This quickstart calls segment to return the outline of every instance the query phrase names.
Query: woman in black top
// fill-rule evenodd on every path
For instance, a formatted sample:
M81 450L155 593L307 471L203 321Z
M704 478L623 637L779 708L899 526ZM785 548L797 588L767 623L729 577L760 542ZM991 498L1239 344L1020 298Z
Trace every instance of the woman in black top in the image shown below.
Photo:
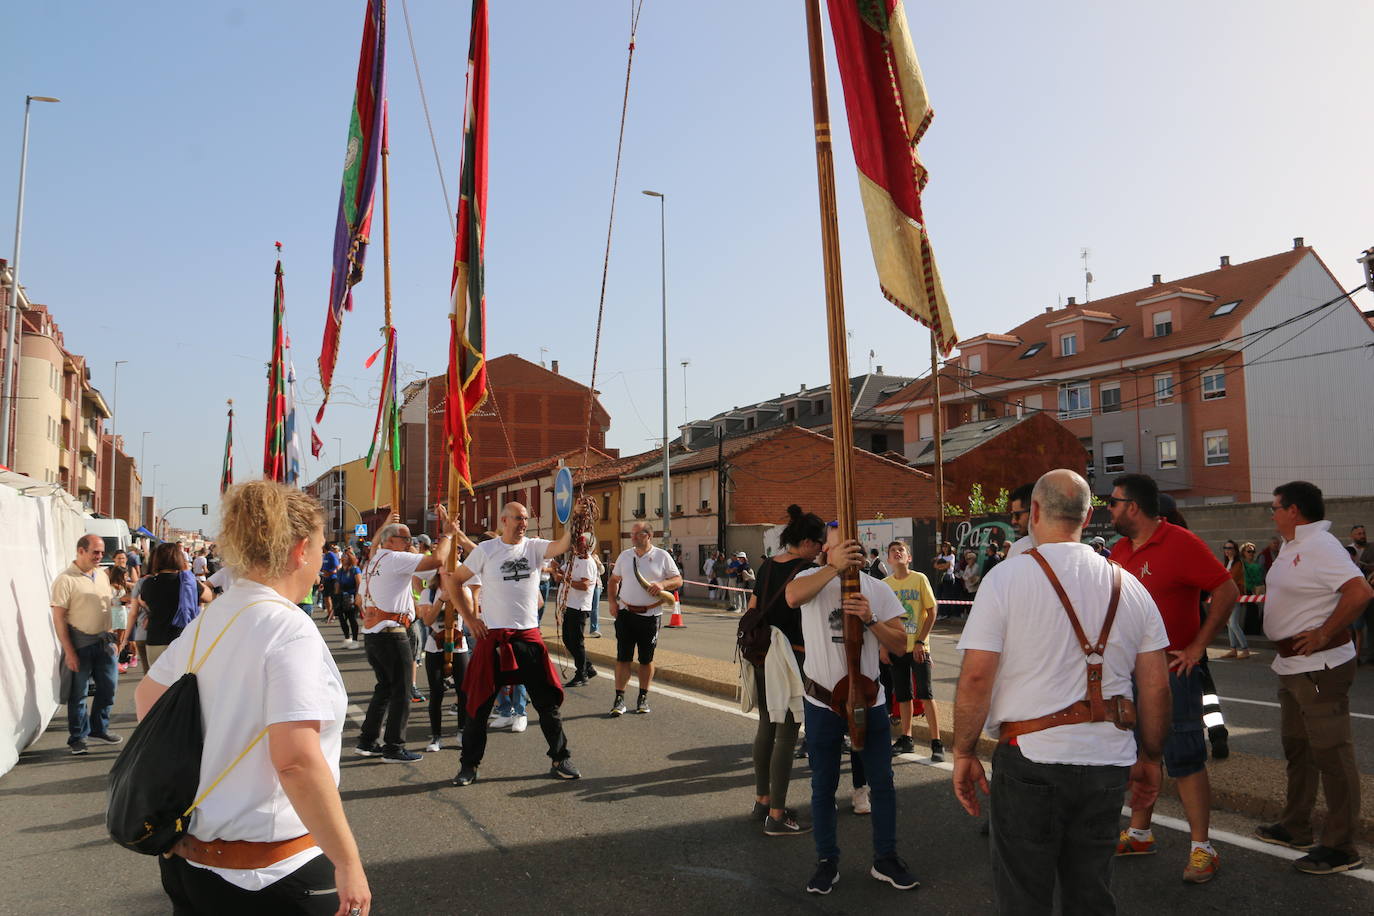
M825 525L819 517L792 504L788 509L789 520L780 537L783 550L760 564L749 605L750 610L761 606L766 625L780 629L792 646L800 667L804 653L800 608L788 607L785 595L786 585L799 571L813 566L825 541ZM754 675L759 714L759 724L753 747L756 793L751 816L764 823L764 833L772 837L806 833L810 828L799 824L794 813L785 806L795 745L800 727L790 711L782 722L772 722L769 717L763 666L755 666Z
M182 574L190 568L180 544L165 541L155 549L149 569L155 574L147 577L141 588L138 599L147 609L146 645L149 667L162 652L181 632L183 628L173 625L180 603ZM206 584L197 582L196 587L199 602L206 603L213 599L213 593Z
M339 567L336 574L337 593L335 597L335 611L343 632L343 648L354 648L358 646L359 627L356 600L358 585L359 569L352 550L345 550Z

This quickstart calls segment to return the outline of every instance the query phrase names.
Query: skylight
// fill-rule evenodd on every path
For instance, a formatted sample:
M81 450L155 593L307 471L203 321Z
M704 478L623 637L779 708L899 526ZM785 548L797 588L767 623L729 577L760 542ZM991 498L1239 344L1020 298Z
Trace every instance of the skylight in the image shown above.
M1233 312L1240 304L1241 300L1234 300L1220 305L1213 311L1209 317L1217 317L1227 315Z
M1128 326L1123 325L1121 326L1113 327L1102 340L1102 342L1110 341L1115 339L1122 335L1127 330Z
M1029 347L1019 358L1024 359L1032 357L1039 353L1046 346L1045 342L1039 342Z

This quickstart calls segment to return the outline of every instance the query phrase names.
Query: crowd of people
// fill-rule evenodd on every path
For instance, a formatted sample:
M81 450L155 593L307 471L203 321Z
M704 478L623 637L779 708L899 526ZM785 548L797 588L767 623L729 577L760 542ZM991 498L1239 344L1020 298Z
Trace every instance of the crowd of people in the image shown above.
M941 598L972 601L958 646L964 656L954 708L954 791L969 814L982 816L980 793L991 789L990 839L997 903L1001 912L1047 911L1057 893L1067 911L1110 912L1112 860L1157 852L1151 824L1162 772L1175 779L1192 836L1183 880L1204 884L1221 868L1210 834L1209 719L1215 711L1206 649L1223 628L1232 645L1220 658L1250 658L1246 633L1259 625L1274 647L1288 790L1280 820L1257 828L1257 839L1303 851L1294 866L1307 874L1334 874L1363 864L1354 840L1360 804L1347 697L1364 645L1362 624L1374 608L1374 550L1358 525L1345 545L1330 533L1320 489L1299 481L1276 488L1271 509L1277 534L1261 551L1251 542L1226 541L1219 561L1148 475L1123 474L1107 500L1116 543L1082 537L1092 509L1088 484L1072 471L1054 471L1010 494L1010 525L1018 539L961 552L946 542L935 561L936 583L912 568L911 545L896 539L880 556L798 506L789 507L779 551L751 567L746 556L709 558L707 581L740 583L741 685L746 705L758 709L751 815L767 837L812 833L817 863L806 890L828 894L840 876L835 800L848 754L854 812L872 817L872 877L903 890L920 884L898 851L892 757L915 752L914 720L925 718L932 762L944 758L929 641ZM226 493L220 544L194 552L163 542L148 556L121 550L106 567L101 537L81 537L74 562L52 585L53 616L68 673L68 745L72 754L88 754L91 741L117 746L109 721L120 672L135 664L146 672L135 697L140 718L195 660L205 702L206 775L239 769L195 811L187 837L161 865L166 894L185 911L291 905L299 912L367 912L371 893L337 791L347 699L338 666L311 614L341 627L341 651L362 649L376 682L351 753L389 763L413 763L424 756L405 747L410 708L427 700L431 753L450 743L460 751L454 787L477 783L491 727L524 731L526 702L535 707L554 779L579 779L560 711L566 690L586 687L598 673L586 655L604 585L617 639L609 717L649 713L662 614L683 582L679 566L643 522L633 525L632 544L608 565L589 534L528 537L529 511L517 502L503 507L498 530L472 541L439 509L440 538L416 536L395 516L357 549L324 543L320 506L297 490L255 481ZM574 666L564 683L539 628L550 596ZM793 760L804 754L812 772L809 818L787 805ZM1100 831L1128 794L1132 817L1114 841ZM990 783L976 749L984 732L998 739ZM1318 836L1310 819L1320 782L1329 814ZM858 676L851 683L846 643L858 644ZM1224 740L1211 733L1212 758L1224 756ZM219 648L192 659L197 641ZM456 712L457 733L445 735L445 720ZM258 730L271 741L241 747ZM840 583L859 570L857 591Z

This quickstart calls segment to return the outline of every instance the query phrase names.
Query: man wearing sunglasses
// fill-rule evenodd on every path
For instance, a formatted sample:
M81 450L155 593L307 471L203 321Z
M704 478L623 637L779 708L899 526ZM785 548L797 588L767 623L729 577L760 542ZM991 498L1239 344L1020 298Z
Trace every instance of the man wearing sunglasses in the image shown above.
M1029 520L1034 483L1028 483L1017 488L1009 495L1008 506L1011 526L1018 539L1009 548L1004 559L1008 560L1036 546L1034 540L1029 532Z
M104 554L104 541L99 535L87 534L78 539L74 563L59 575L52 586L51 607L56 631L62 650L64 664L72 675L68 700L68 745L72 755L85 755L88 751L87 738L109 744L118 744L123 739L109 733L110 710L114 702L117 680L117 664L112 649L112 613L113 593L106 572L99 564ZM96 690L89 714L86 705L88 685L93 677Z

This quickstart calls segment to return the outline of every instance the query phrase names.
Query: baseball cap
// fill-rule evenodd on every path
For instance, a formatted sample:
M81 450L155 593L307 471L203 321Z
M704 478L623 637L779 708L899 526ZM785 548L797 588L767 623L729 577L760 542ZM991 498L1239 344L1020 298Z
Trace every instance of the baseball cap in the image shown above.
M747 558L747 553L743 551L739 551L734 555L738 558Z
M1090 544L1096 546L1105 546L1106 543L1104 538L1099 536L1092 538Z

